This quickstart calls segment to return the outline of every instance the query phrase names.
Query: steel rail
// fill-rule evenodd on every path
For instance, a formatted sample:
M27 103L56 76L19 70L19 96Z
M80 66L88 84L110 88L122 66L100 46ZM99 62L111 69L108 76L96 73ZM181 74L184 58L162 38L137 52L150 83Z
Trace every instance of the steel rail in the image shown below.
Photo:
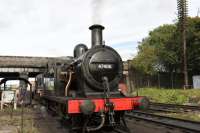
M148 109L154 110L165 111L169 112L168 111L172 112L175 111L181 111L185 112L192 111L200 111L200 106L183 105L177 104L173 104L159 103L152 103L154 102L150 103L150 108Z
M114 132L117 133L129 133L127 131L123 131L118 129L115 129Z
M176 128L188 131L196 132L200 133L200 122L193 121L180 119L176 118L169 117L165 116L157 115L150 113L148 113L140 111L133 111L132 113L126 114L126 117L129 118L134 119L132 118L142 120L155 123L167 126Z

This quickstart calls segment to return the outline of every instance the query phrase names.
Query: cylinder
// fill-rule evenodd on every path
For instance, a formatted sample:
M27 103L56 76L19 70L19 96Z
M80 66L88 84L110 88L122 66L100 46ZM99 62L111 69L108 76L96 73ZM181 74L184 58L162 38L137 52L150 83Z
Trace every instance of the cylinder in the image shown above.
M92 47L99 45L103 45L103 39L102 32L104 28L102 25L93 25L88 28L91 30L91 39Z

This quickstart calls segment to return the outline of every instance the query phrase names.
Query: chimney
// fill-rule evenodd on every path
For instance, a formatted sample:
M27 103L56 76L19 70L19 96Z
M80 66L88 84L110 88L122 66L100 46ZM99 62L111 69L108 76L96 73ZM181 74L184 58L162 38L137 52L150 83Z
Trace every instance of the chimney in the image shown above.
M89 28L91 31L91 39L92 47L96 46L97 45L103 45L103 39L102 32L104 28L102 25L98 25L96 24L89 27Z

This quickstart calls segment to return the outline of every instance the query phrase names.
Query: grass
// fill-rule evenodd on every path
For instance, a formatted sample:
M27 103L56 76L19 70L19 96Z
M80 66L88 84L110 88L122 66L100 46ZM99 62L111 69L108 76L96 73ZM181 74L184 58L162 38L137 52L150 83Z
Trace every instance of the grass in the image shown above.
M142 88L138 90L138 95L143 96L145 96L149 98L151 102L165 103L174 104L187 104L189 103L193 105L200 105L200 88L199 90L195 89L190 89L186 90L180 89L166 89L148 88ZM169 116L171 117L185 119L187 120L200 121L200 112L194 112L176 113L166 113L160 112L157 114Z
M149 101L163 103L180 104L192 103L196 104L200 104L200 90L194 89L182 90L184 89L166 89L148 88L140 88L142 89L138 89L138 95L142 96L146 96L151 100Z

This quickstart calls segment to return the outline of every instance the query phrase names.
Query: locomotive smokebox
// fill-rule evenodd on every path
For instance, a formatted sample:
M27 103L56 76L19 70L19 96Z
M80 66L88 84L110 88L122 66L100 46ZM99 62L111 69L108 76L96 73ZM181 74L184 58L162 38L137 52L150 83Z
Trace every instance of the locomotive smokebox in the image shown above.
M97 45L103 45L103 39L102 32L104 28L102 25L93 25L88 28L91 30L91 34L92 38L91 37L92 47L93 47Z

